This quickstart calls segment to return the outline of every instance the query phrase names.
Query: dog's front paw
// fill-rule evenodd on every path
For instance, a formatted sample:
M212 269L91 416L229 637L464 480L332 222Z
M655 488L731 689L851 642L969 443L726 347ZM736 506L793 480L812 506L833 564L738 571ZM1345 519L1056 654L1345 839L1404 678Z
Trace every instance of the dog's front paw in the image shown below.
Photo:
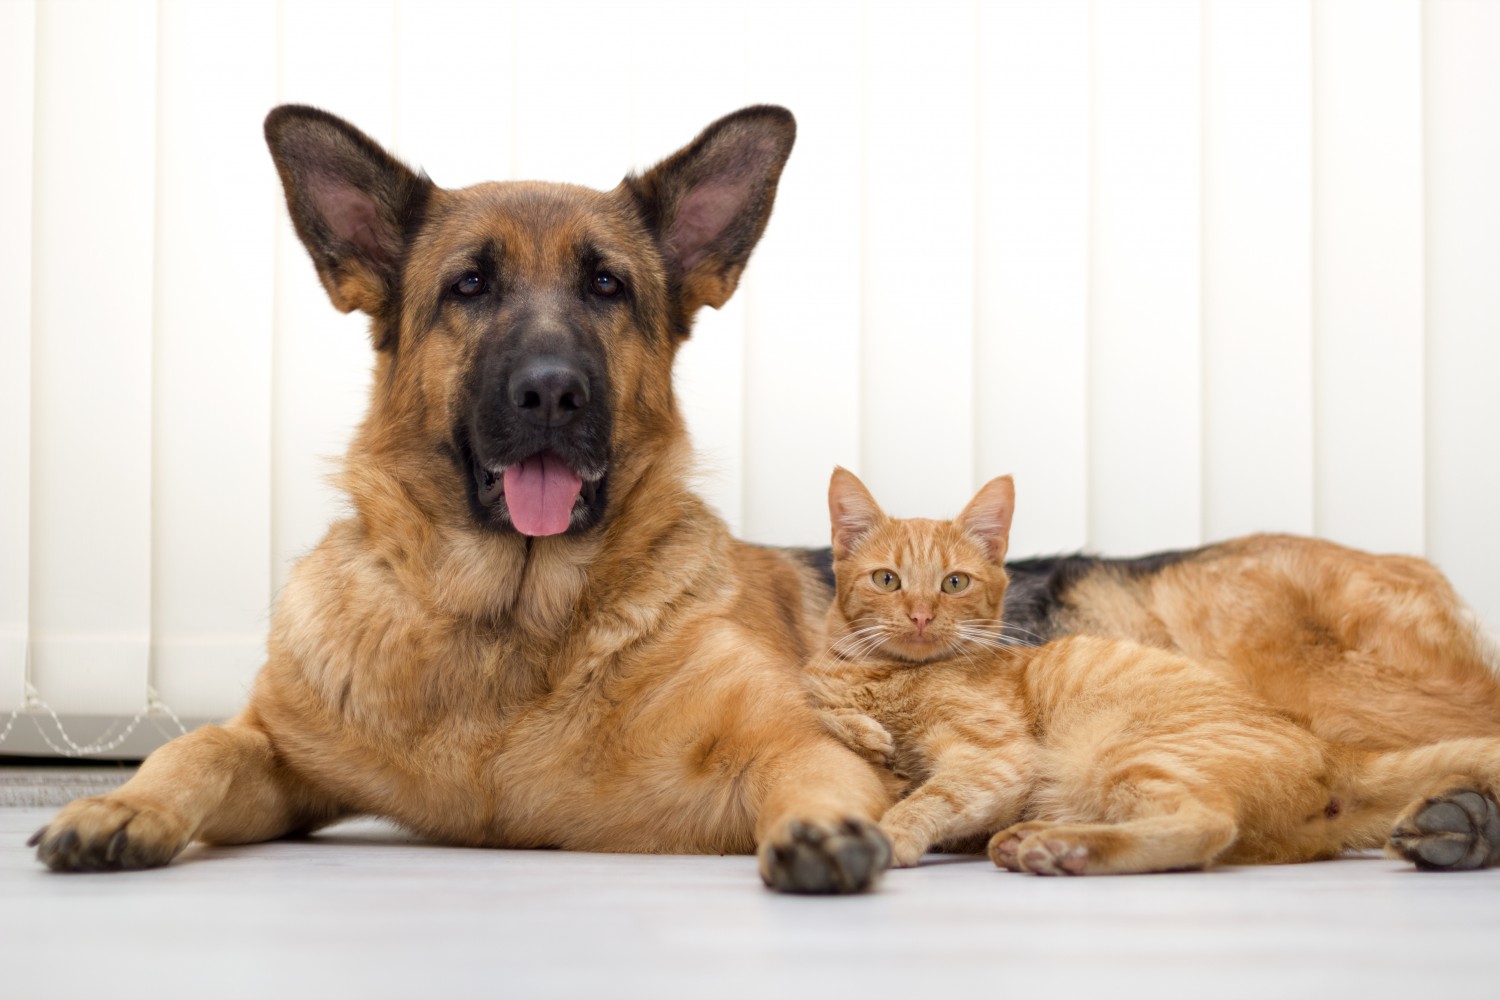
M38 859L55 871L91 871L141 869L165 865L186 846L190 838L184 823L175 815L155 807L134 803L116 794L76 800L67 806L48 824L31 837L27 845L36 847Z
M792 820L785 824L782 832L761 844L759 851L761 877L768 886L782 892L806 894L846 894L867 891L891 864L891 846L874 822L856 818L848 818L835 822Z

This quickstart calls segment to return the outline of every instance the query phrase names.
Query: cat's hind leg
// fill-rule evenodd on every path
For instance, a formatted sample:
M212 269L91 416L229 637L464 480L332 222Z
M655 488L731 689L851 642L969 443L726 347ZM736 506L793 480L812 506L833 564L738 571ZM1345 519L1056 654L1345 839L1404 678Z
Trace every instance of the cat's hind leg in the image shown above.
M1236 825L1231 813L1194 800L1186 800L1173 812L1113 823L1026 821L1001 830L990 840L989 855L998 866L1014 871L1053 875L1118 874L1205 868L1235 841Z

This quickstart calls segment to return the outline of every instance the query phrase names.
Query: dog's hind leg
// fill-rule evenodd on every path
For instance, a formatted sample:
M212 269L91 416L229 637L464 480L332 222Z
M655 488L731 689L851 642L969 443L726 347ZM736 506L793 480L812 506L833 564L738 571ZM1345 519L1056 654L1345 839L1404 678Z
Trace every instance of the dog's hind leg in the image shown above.
M73 801L31 839L40 860L56 871L140 869L165 865L193 840L225 844L267 840L331 820L339 813L331 803L321 802L278 761L267 733L245 714L222 726L204 726L167 744L151 754L134 777L113 793Z

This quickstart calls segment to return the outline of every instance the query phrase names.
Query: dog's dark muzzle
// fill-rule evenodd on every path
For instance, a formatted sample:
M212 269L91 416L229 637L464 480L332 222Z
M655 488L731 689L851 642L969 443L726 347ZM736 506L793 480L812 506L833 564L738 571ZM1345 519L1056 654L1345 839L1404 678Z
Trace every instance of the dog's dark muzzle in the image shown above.
M471 503L478 520L487 527L538 537L585 531L600 522L605 507L611 424L602 360L582 350L490 353L476 368L470 415L457 436L469 470Z

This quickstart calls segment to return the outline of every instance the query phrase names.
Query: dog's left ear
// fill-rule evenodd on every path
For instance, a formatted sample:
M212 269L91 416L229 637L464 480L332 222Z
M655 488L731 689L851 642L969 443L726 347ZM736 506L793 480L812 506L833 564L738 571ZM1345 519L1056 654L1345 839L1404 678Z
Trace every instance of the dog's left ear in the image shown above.
M779 178L795 138L795 119L785 108L761 105L742 109L711 124L693 142L639 177L627 177L621 186L632 196L647 225L657 237L679 302L678 333L686 336L693 315L703 304L719 309L733 294L741 273L770 216Z
M358 309L377 317L391 304L408 226L422 209L434 185L428 179L404 166L373 140L342 119L312 107L285 105L275 108L265 121L265 137L283 184L291 217L333 304L343 313Z

